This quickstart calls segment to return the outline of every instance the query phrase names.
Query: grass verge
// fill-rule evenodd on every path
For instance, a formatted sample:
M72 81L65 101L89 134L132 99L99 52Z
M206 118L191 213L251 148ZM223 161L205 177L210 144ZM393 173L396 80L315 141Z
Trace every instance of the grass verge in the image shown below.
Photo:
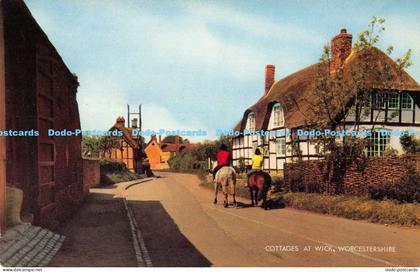
M127 171L116 172L110 173L101 173L101 185L111 185L116 183L129 181L143 178L143 176L139 175L139 174L131 172L127 170Z
M366 220L373 223L392 224L396 224L406 226L420 226L420 204L401 204L394 201L387 200L379 201L373 200L366 198L340 195L336 196L318 194L298 193L285 193L283 196L283 200L287 206L294 208L325 214L330 214L356 220Z
M360 197L341 195L330 195L302 193L286 193L279 192L271 194L271 198L283 203L288 207L324 214L328 214L355 220L365 220L373 223L390 224L419 227L420 225L420 204L410 204L412 203L403 204L390 200L384 200L380 201L370 199L366 197ZM245 179L237 179L237 195L249 199L249 190L244 187L245 183ZM201 181L201 186L211 189L213 189L213 184L209 175L201 173L196 173L199 177Z

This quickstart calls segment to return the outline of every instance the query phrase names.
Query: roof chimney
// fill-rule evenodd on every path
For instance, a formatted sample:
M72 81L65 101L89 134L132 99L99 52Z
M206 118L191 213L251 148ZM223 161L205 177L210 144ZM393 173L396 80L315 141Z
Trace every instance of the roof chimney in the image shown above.
M275 66L271 64L267 64L265 70L265 90L264 95L266 95L274 83L275 71Z
M352 34L348 34L346 29L341 29L340 33L334 37L333 38L331 42L331 58L330 67L331 71L335 71L344 67L344 63L347 58L351 53L352 45Z
M125 126L125 120L123 116L119 116L116 120L116 123L120 125Z
M135 129L137 129L138 128L137 123L138 119L137 118L133 118L131 122L131 127Z

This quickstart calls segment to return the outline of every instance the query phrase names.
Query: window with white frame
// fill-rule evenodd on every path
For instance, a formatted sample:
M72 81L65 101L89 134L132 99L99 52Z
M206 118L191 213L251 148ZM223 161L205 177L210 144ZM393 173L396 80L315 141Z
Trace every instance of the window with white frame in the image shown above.
M379 93L377 92L373 94L373 105L374 109L385 109L386 105L385 94L383 93Z
M275 103L277 104L274 104L272 109L273 127L283 127L284 125L284 116L283 109L280 103Z
M400 97L398 93L392 93L388 94L388 109L393 110L398 110L399 108L400 99L398 98Z
M276 156L285 156L286 154L286 139L284 138L277 138L275 142Z
M258 142L257 141L253 141L252 144L252 151L254 155L255 153L255 152L258 147Z
M255 114L252 112L251 111L248 115L247 119L247 123L246 128L252 131L256 130L255 129Z
M383 133L380 132L382 131L374 131L370 137L369 138L369 143L366 151L368 156L373 157L375 157L382 156L387 148L389 147L390 142L390 138L389 134Z
M409 93L404 93L402 94L401 103L402 109L408 110L412 110L414 105L414 103L412 98Z

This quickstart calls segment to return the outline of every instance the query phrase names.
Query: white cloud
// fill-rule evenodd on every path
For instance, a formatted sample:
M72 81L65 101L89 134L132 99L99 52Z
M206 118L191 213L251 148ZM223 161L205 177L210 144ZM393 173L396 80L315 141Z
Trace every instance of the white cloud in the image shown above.
M117 117L124 114L126 111L126 98L122 89L118 85L117 83L111 81L105 77L95 76L97 77L92 77L83 79L79 78L81 85L79 88L77 97L80 115L81 117L81 125L83 130L107 130L114 124Z
M160 130L175 131L179 130L187 132L190 131L196 131L200 130L206 132L208 136L186 136L183 138L188 138L192 142L197 142L205 139L214 138L213 132L207 127L203 124L192 118L188 120L180 120L175 117L171 111L163 107L157 105L151 104L142 105L142 110L143 130L160 131ZM162 137L166 137L163 134Z
M281 17L277 17L278 21L274 22L271 18L245 12L240 10L236 7L229 6L220 2L186 1L186 5L192 14L196 14L196 18L209 22L212 22L222 24L227 27L238 28L244 33L248 33L259 37L268 38L271 40L285 40L289 43L296 41L304 41L308 46L317 45L324 40L323 39L322 35L315 33L308 28L301 27L283 20Z

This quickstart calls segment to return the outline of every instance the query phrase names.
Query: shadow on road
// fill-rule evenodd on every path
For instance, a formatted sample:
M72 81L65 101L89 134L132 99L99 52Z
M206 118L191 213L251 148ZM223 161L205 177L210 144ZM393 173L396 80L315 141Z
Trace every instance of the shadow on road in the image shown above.
M211 265L210 261L196 249L194 245L183 235L171 217L159 201L128 201L135 215L139 229L141 230L145 243L154 266L163 267L207 267Z
M282 209L285 208L285 207L284 203L279 202L275 202L271 200L267 200L268 206L268 210L278 209ZM237 201L237 208L261 208L261 202L259 202L258 207L253 206L252 207L251 202L247 203L242 203L244 202Z
M48 266L57 267L61 266L68 267L133 267L137 266L135 255L131 240L131 232L122 200L123 199L116 198L111 194L91 193L79 211L57 229L57 232L66 236L63 246Z

